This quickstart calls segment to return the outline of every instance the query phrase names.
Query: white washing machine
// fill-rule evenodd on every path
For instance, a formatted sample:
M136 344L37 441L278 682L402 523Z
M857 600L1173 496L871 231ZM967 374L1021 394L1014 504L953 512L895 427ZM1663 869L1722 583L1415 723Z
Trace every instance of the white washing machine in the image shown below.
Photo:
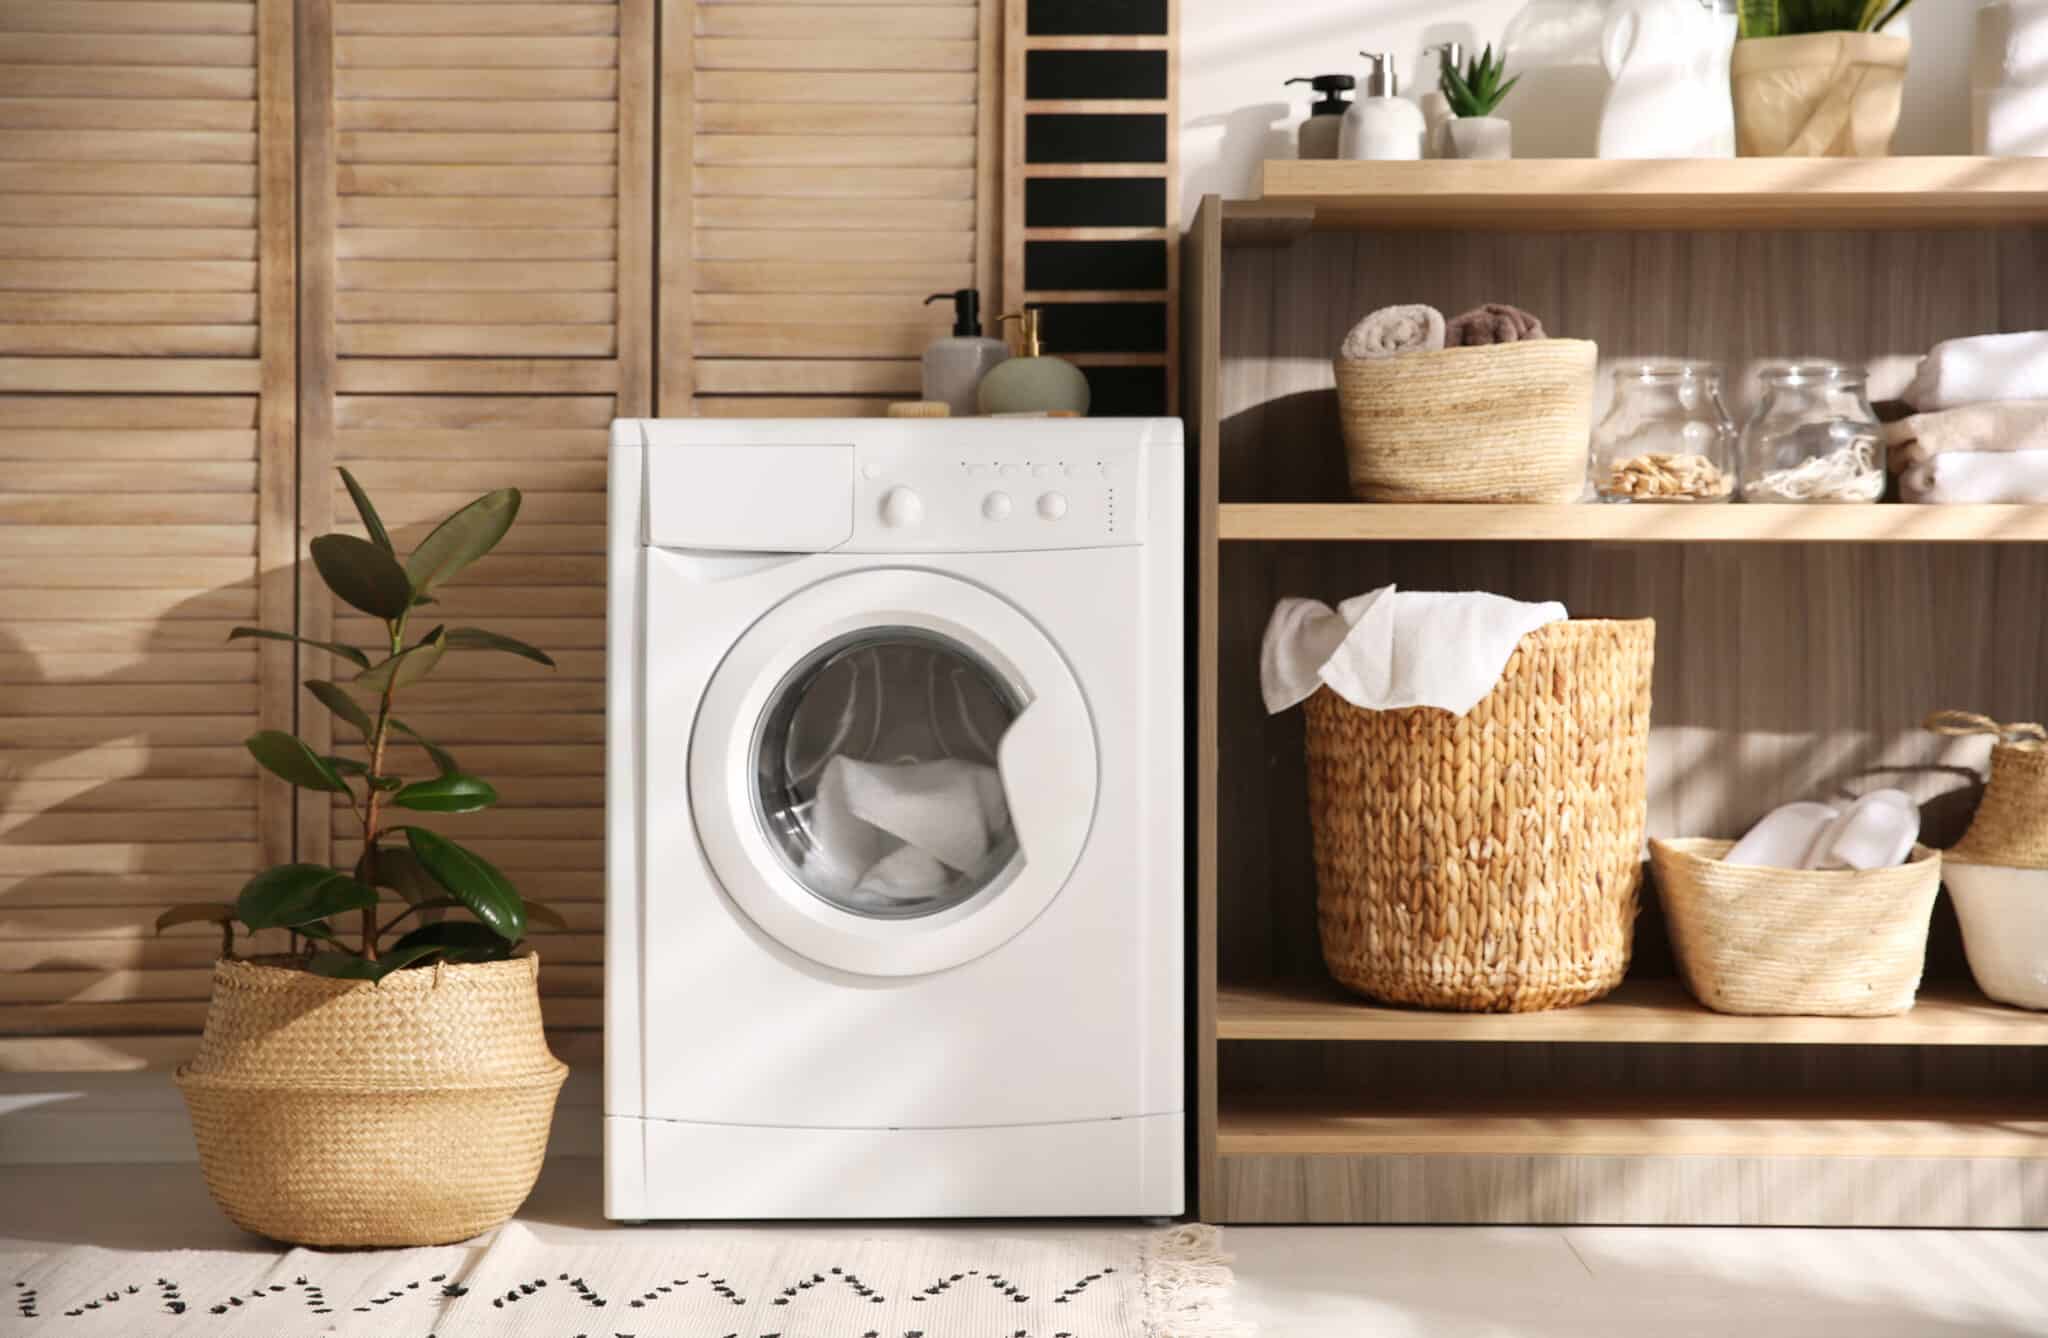
M605 1212L614 1219L1173 1215L1184 1210L1183 477L1181 425L1174 420L695 420L621 421L613 429L610 499Z

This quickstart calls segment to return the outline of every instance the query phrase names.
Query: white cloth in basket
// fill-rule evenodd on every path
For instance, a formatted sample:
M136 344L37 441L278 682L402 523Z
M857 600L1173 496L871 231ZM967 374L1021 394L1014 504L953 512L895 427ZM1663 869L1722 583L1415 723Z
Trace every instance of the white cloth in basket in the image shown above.
M1262 693L1269 713L1276 714L1300 703L1325 684L1354 705L1370 710L1429 706L1464 716L1494 688L1523 635L1569 616L1561 602L1526 603L1487 593L1400 592L1391 585L1345 601L1336 611L1316 600L1289 597L1278 602L1268 623L1261 655Z

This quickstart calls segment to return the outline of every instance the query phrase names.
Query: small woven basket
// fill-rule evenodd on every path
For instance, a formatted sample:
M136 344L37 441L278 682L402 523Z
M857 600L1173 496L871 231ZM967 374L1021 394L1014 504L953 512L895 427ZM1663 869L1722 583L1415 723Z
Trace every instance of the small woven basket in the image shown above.
M1695 998L1716 1012L1755 1015L1887 1016L1911 1009L1924 967L1931 916L1940 885L1942 854L1918 845L1906 865L1863 871L1809 871L1733 866L1720 862L1733 843L1708 840L1651 841L1654 876L1681 973Z
M1950 738L1986 734L1995 736L1988 780L1978 807L1964 836L1946 853L1949 861L2030 869L2048 868L2048 729L2035 722L2002 724L1982 715L1946 709L1929 715L1922 727Z
M1592 341L1540 338L1507 344L1408 353L1392 358L1335 361L1337 397L1352 490L1359 500L1393 502L1571 502L1581 499L1586 477L1598 347Z
M498 963L438 966L396 972L378 983L337 980L254 962L222 959L215 967L212 999L198 1055L175 1074L192 1118L203 1172L214 1200L238 1226L276 1240L316 1246L417 1246L465 1240L507 1220L529 1194L539 1171L558 1092L568 1070L546 1047L536 982L539 959L529 955Z
M1306 702L1308 775L1323 953L1333 977L1350 989L1385 1002L1459 1011L1521 1012L1569 1006L1601 997L1619 983L1629 963L1641 876L1654 622L1557 622L1524 636L1494 690L1463 718L1434 708L1364 711L1323 688Z

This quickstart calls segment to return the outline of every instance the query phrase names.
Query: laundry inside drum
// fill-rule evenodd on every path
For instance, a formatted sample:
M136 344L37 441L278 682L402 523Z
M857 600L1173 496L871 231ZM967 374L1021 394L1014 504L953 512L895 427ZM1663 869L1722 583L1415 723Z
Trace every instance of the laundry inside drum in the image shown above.
M757 817L788 872L812 895L844 911L870 918L903 919L937 913L974 897L1005 874L1020 853L997 763L1000 741L1023 708L1020 698L971 650L936 634L909 628L875 628L839 639L817 650L786 677L771 699L756 740Z

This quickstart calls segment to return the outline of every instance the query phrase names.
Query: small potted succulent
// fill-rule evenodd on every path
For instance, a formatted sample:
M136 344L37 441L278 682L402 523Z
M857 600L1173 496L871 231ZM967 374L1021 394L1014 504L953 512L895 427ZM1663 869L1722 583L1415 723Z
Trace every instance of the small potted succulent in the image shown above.
M341 470L368 537L331 533L311 541L312 564L337 599L383 624L376 652L260 628L236 627L229 638L293 641L330 658L338 673L306 682L307 693L355 739L325 754L290 733L266 729L245 740L259 765L294 786L345 804L361 833L360 855L347 867L296 861L256 874L232 903L178 905L157 924L218 923L224 939L199 1055L178 1070L210 1192L237 1225L274 1239L321 1246L423 1245L465 1239L507 1219L532 1189L566 1068L547 1050L537 989L538 957L521 946L528 922L561 919L523 897L486 858L438 831L439 818L477 811L497 802L496 790L399 718L399 700L451 654L510 654L553 667L544 651L482 629L438 624L419 636L412 630L445 582L498 545L518 514L518 491L494 491L449 516L402 560L364 489ZM250 958L236 955L237 927L276 941L285 951ZM433 774L408 778L400 741L412 743Z
M1512 156L1512 125L1507 119L1493 115L1521 76L1505 79L1505 56L1495 57L1489 44L1460 70L1446 50L1439 55L1439 83L1453 117L1443 128L1446 157L1461 159L1506 159Z
M1738 34L1729 64L1738 153L1743 156L1886 156L1898 122L1910 45L1907 35L1883 32L1908 6L1911 0L1740 0Z

